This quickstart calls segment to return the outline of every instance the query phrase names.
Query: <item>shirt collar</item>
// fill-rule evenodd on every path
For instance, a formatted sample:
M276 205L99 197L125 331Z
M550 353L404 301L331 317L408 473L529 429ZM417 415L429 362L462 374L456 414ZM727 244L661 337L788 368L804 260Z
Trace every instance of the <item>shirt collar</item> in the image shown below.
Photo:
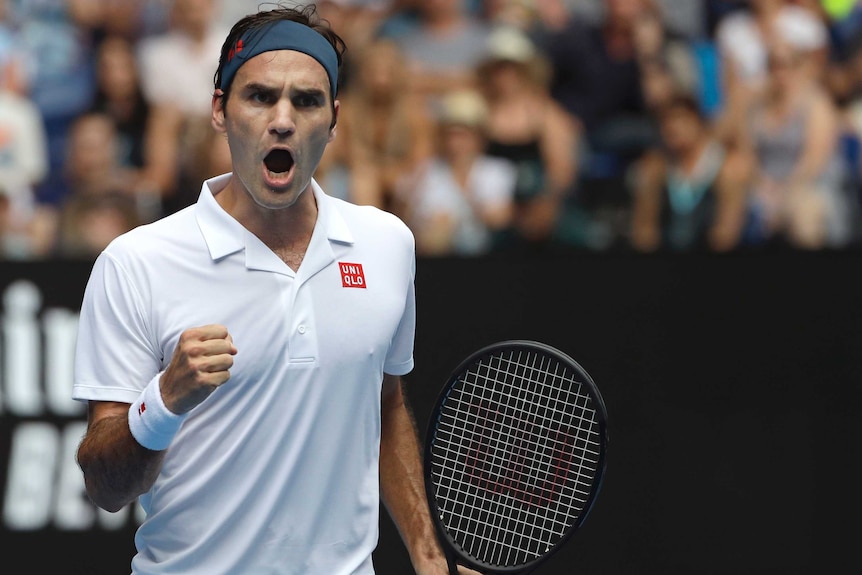
M213 260L218 260L226 256L246 249L248 231L219 205L214 196L225 188L231 177L231 172L204 181L198 201L195 207L197 222L208 248L210 256ZM340 211L336 200L325 193L313 178L310 186L318 207L318 214L315 226L315 234L319 231L324 231L328 241L344 244L354 244L354 239L348 225Z

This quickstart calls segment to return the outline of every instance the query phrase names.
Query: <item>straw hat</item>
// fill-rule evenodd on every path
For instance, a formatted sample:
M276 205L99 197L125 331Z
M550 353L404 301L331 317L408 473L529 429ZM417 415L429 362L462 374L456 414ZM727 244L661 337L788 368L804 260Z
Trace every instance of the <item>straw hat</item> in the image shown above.
M525 64L531 62L536 55L536 48L531 39L523 31L511 26L501 25L496 27L489 35L486 46L485 61L507 61Z
M439 122L444 125L456 125L474 128L485 128L488 117L488 107L482 95L475 90L462 89L454 90L443 96L440 107Z

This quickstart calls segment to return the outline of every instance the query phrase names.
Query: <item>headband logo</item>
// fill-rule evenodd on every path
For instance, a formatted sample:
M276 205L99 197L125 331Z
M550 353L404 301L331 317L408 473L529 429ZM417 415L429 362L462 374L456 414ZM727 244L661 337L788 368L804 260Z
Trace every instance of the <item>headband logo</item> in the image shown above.
M232 61L236 54L240 53L243 49L243 40L239 39L235 45L235 47L230 50L228 54L228 62Z

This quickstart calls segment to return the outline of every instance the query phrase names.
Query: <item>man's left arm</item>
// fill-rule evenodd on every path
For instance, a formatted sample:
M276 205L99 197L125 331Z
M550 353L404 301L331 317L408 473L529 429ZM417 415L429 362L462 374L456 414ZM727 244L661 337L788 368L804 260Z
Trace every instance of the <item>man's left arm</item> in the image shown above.
M448 575L447 562L438 542L430 514L425 489L420 444L415 420L403 390L402 377L385 375L382 390L382 410L380 460L380 478L383 503L393 520L407 549L417 575ZM459 566L459 575L481 575L474 571Z

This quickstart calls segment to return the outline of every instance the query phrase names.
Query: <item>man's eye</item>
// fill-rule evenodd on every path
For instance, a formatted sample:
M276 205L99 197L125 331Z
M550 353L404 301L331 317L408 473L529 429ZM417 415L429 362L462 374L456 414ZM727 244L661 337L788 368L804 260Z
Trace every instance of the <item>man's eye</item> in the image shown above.
M313 107L319 105L319 100L316 96L310 95L303 95L295 97L295 104L299 107Z
M255 92L251 94L251 98L254 102L263 103L268 103L271 99L270 95L266 93L262 92Z

